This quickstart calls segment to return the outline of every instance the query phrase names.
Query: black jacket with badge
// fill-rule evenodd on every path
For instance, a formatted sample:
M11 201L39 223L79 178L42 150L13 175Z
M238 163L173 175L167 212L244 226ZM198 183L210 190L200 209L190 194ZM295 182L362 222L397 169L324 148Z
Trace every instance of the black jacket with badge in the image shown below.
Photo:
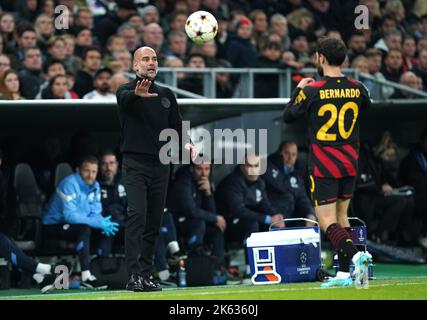
M307 195L303 180L296 170L285 174L283 167L282 155L276 153L268 156L267 167L267 171L262 177L266 185L266 188L269 199L274 207L287 218L305 217L314 216L314 210Z
M176 99L173 93L170 89L159 86L153 82L149 89L149 93L158 93L157 97L142 97L135 95L135 89L137 81L142 79L137 78L126 84L120 86L117 91L117 98L121 133L120 152L125 153L140 154L158 157L161 147L168 141L160 141L159 137L162 130L170 128L176 131L181 139L182 120Z
M248 181L245 177L239 166L237 166L234 171L222 180L217 189L215 196L218 211L228 219L234 219L238 218L252 220L256 220L261 223L265 223L266 214L270 216L279 213L271 204L267 196L264 182L260 177L254 182Z
M213 194L213 187L211 183L212 196L207 196L204 191L200 190L197 182L190 171L190 166L182 166L176 173L174 182L170 194L169 203L168 205L173 214L178 217L195 218L205 220L206 222L215 223L217 219L215 202Z
M112 220L119 223L120 227L124 227L127 214L126 215L127 205L127 197L123 181L122 180L121 175L117 174L114 179L112 185L107 185L104 181L100 180L99 181L101 192L101 201L103 210L102 213L105 217L106 216L112 215Z

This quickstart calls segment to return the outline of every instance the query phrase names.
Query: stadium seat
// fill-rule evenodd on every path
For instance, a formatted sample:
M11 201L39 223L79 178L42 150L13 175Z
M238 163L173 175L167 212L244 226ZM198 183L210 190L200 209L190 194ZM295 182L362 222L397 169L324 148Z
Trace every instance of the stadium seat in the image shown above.
M43 206L45 200L45 196L38 187L34 174L30 166L25 163L21 163L16 166L14 176L13 185L16 197L16 211L19 227L19 232L17 240L17 244L24 250L31 251L38 249L40 247L41 239L41 218Z
M73 173L73 170L70 164L66 163L59 163L56 167L55 173L55 177L54 186L56 188L62 179L69 175Z

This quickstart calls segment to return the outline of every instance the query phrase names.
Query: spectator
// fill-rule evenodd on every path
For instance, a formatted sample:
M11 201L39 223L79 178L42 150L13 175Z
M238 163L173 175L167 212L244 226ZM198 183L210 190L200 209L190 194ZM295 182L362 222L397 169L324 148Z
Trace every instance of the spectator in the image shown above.
M279 35L280 37L281 50L289 50L289 49L291 45L291 40L288 33L288 23L286 18L282 15L277 13L273 15L270 19L270 29L269 33L275 33Z
M110 91L114 94L116 94L116 92L119 86L123 84L128 83L130 80L128 76L126 74L122 73L116 73L111 77L110 84Z
M95 74L94 81L94 90L86 94L82 99L105 100L112 101L116 102L116 98L115 94L110 91L110 81L113 73L110 68L99 68Z
M89 47L84 50L83 55L83 68L77 72L75 85L73 89L79 96L81 98L87 93L94 89L93 84L93 77L96 71L100 68L101 64L101 53L99 49L95 47Z
M212 40L210 41L204 42L203 44L194 46L191 49L190 54L197 53L203 55L204 58L206 63L206 67L211 68L215 67L218 63L217 54L217 46L216 41Z
M291 47L290 51L295 55L297 61L302 62L305 60L310 60L309 53L309 47L308 40L306 34L300 31L295 31L297 32L294 32L291 38Z
M49 86L44 89L41 93L41 98L44 99L71 99L71 95L68 92L67 78L65 74L66 73L62 74L59 74L54 76L49 82Z
M168 36L170 32L175 31L183 32L185 29L186 19L187 21L188 16L186 13L182 12L177 12L171 16L169 25L170 27L168 31Z
M375 35L374 33L373 42L375 43L382 39L385 35L390 33L391 32L398 31L397 24L396 20L392 16L388 15L385 16L383 15L379 24L379 26L378 30ZM379 43L379 44L383 44L379 49L386 51L387 49L384 44L384 41L380 42Z
M291 34L296 30L304 32L307 36L310 42L316 41L318 39L314 33L314 19L312 14L308 10L304 8L300 8L290 13L286 17L289 23L289 34L293 35Z
M184 63L183 62L180 58L173 56L167 56L164 63L164 67L169 68L182 68L184 67ZM176 75L176 79L179 81L184 78L185 74L182 72L177 72Z
M280 44L275 42L269 42L263 44L261 48L261 55L258 57L256 67L259 68L279 68L287 66L281 61L281 57ZM278 75L272 74L255 74L255 98L272 98L278 96L278 81L279 83Z
M425 249L427 249L427 127L421 134L418 144L414 146L406 158L402 162L400 168L400 177L404 183L414 187L415 191L415 215L418 220L420 228L420 236L418 239L419 244Z
M384 76L387 80L395 82L399 82L400 78L400 76L402 73L402 63L403 65L402 55L401 51L396 49L390 49L386 54L383 67L381 71Z
M37 47L31 47L24 50L23 69L19 73L19 79L21 86L21 95L27 99L34 99L37 93L39 92L40 86L44 81L42 73L42 62L40 49Z
M55 1L53 0L44 0L42 6L41 13L47 14L48 16L53 18L55 13Z
M159 22L159 14L158 10L155 6L151 5L147 5L141 9L137 9L139 14L142 18L145 25L150 25L148 24L154 23L158 24Z
M75 32L75 43L74 54L78 56L82 56L85 49L90 47L94 45L92 31L88 28L84 27L74 28Z
M267 18L267 16L263 10L259 9L255 9L249 13L249 17L251 20L253 25L252 36L252 40L254 44L258 44L260 40L267 35L269 26Z
M21 96L20 91L20 85L19 81L18 74L17 72L11 69L7 69L7 70L0 74L0 100L18 100L25 99Z
M178 87L181 89L192 92L199 95L204 95L203 77L203 73L185 73L184 77L178 82ZM188 62L186 66L188 68L205 68L206 66L205 61L203 56L199 54L191 54L189 57Z
M131 54L133 54L135 50L139 47L140 47L140 35L139 35L137 30L134 26L129 23L126 23L121 26L120 27L117 32L117 35L123 38L124 39L126 48L130 51Z
M370 75L379 80L386 80L382 73L380 71L382 68L382 53L379 49L371 48L366 51L366 55L368 60L368 70ZM394 88L386 86L382 86L373 81L369 79L365 79L363 82L370 92L372 99L379 99L381 98L386 99L390 97L394 92Z
M423 50L427 50L427 37L422 38L418 39L417 44L417 52L419 53Z
M1 73L6 70L10 68L11 66L11 61L8 55L0 53L0 73Z
M421 16L418 21L416 26L416 30L414 33L415 38L418 39L422 38L427 37L427 14L422 16Z
M367 48L367 43L363 33L359 32L355 33L353 33L350 37L349 41L347 42L348 50L348 54L350 62L351 63L355 57L364 54Z
M137 14L133 14L128 18L127 22L135 28L139 36L141 36L144 31L144 26L145 26L142 18Z
M416 52L416 43L415 39L412 35L406 34L403 39L402 48L403 68L403 72L410 71L412 71L415 67L417 65L418 61L415 56Z
M36 94L36 99L41 99L42 92L49 86L50 81L54 76L59 75L65 75L66 71L65 70L64 64L59 60L54 58L52 58L47 60L43 63L43 72L45 80L45 81L42 85L41 83L40 89L37 95Z
M118 223L111 221L111 216L103 217L102 212L100 189L99 183L95 181L98 169L98 160L92 156L88 156L83 158L77 168L77 172L66 177L61 181L43 213L42 220L46 234L46 238L50 242L54 239L63 239L71 241L75 241L76 245L75 249L79 257L81 268L81 286L90 289L107 289L107 286L100 283L90 272L90 241L93 229L101 229L106 236L114 236L118 229Z
M132 68L132 57L131 53L127 50L125 49L121 49L123 50L113 51L112 56L113 60L111 61L115 61L119 62L120 66L119 71L117 72L122 72L127 74L130 77L134 74Z
M223 179L219 185L215 195L218 213L219 212L225 216L227 225L226 240L228 244L231 241L236 241L241 245L245 245L248 237L254 232L264 231L268 230L268 224L277 223L277 227L285 226L279 222L283 219L283 215L273 208L268 198L263 180L259 179L260 165L260 157L256 155L252 154L245 156L245 163L236 167L234 171ZM246 255L246 274L249 274L248 258Z
M188 39L187 35L182 31L177 31L173 30L169 32L168 37L168 50L166 54L165 52L165 56L175 56L185 61L187 57Z
M238 68L253 67L256 65L256 59L257 55L256 48L251 42L250 39L252 31L252 23L248 18L244 17L237 22L236 29L236 35L229 38L227 48L227 60L231 63L234 68Z
M187 0L188 13L189 12L195 12L200 10L201 2L201 0Z
M234 93L234 87L230 79L230 74L225 72L219 72L217 73L216 74L216 98L232 98ZM216 67L221 68L231 68L231 64L228 61L220 59L222 60L218 60Z
M113 35L108 38L108 40L106 46L106 50L104 51L103 58L103 65L108 65L108 64L113 58L112 59L112 54L114 51L127 50L125 41L123 37L117 35Z
M17 20L20 21L24 21L32 23L34 23L35 20L40 13L39 11L40 7L41 1L33 0L24 0L26 1L21 1L21 5L18 6L17 11L18 12L17 16Z
M80 57L77 57L74 52L75 50L75 37L72 35L66 34L61 37L65 40L65 47L66 57L64 61L64 65L66 66L66 69L74 74L76 74L79 69L81 69L82 62Z
M4 13L0 13L0 33L5 41L6 45L9 49L13 49L15 47L16 43L16 37L15 20L12 14L11 13L3 12Z
M418 65L414 68L414 72L417 76L421 78L423 82L423 90L427 92L427 49L423 49L425 50L420 51L418 55Z
M326 31L332 29L337 30L341 27L341 30L343 30L342 34L348 34L346 28L351 27L342 25L340 26L339 21L343 21L342 16L338 17L334 15L334 9L338 9L331 6L331 1L327 0L307 0L304 6L307 9L311 12L314 18L314 27L315 33L317 37L324 35ZM351 7L352 11L354 10L354 7Z
M125 189L119 169L119 164L115 152L109 149L104 149L99 156L99 180L101 196L102 214L105 217L112 216L112 220L118 223L119 232L114 237L102 236L98 245L97 254L100 256L106 256L112 252L113 242L118 243L124 253L124 230L127 213L127 197Z
M161 49L162 49L164 37L163 29L162 29L158 23L152 22L154 23L150 23L145 26L142 41L145 46L148 46L152 48L156 51L158 57L159 63L159 65L163 65L164 57Z
M212 255L217 256L222 262L224 259L224 233L226 229L226 222L221 212L217 211L214 195L214 187L211 182L211 165L209 161L205 161L200 164L193 164L189 166L183 166L177 171L171 191L171 202L170 209L175 216L177 222L178 232L183 235L187 245L192 250L196 250L204 245L211 246Z
M72 100L73 99L79 99L79 97L75 91L73 91L73 89L75 81L75 76L73 72L67 71L66 70L67 85L67 89L70 94Z
M54 36L49 39L49 40L47 44L47 52L50 57L57 59L65 63L67 54L66 49L66 43L63 37L61 36Z
M358 70L358 72L365 74L369 74L369 63L367 58L363 55L358 55L360 56L355 57L352 62L351 67Z
M277 152L269 156L267 166L267 172L261 177L265 183L267 195L270 200L272 205L280 212L282 212L285 218L306 218L315 220L315 213L306 192L303 179L295 168L298 155L298 149L296 143L292 141L283 141L280 146Z
M37 38L37 46L40 47L43 52L46 52L46 50L48 42L53 35L55 30L53 22L53 18L45 14L40 14L37 18L34 25L34 28L36 32ZM32 44L33 47L36 44Z
M407 71L401 75L399 83L402 85L406 86L413 89L418 89L418 78L413 72L409 71ZM389 98L394 99L415 99L420 97L416 95L402 90L396 90L394 94Z
M99 23L96 27L95 33L97 36L99 41L102 48L105 48L106 43L109 37L115 33L124 22L126 22L129 17L136 12L136 6L132 0L121 0L117 2L117 6L116 11L107 14Z
M92 11L88 8L82 7L84 8L79 8L75 14L74 25L76 27L83 27L92 30L94 29L94 23Z
M18 26L17 35L18 35L17 40L17 47L13 57L16 59L16 63L17 63L21 62L24 58L24 52L26 48L28 48L36 46L37 42L36 37L36 33L34 29L31 25L20 25Z

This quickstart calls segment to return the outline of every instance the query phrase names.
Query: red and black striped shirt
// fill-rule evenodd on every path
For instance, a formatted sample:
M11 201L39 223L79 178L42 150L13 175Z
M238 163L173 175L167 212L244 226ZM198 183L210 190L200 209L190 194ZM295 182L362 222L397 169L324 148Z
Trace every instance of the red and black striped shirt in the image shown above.
M284 116L284 122L289 123L302 116L308 116L309 154L309 165L310 173L316 177L337 178L357 175L357 163L359 152L359 120L360 110L370 107L371 102L368 91L362 83L346 77L326 77L325 80L319 81L306 86L303 90L297 87L285 109Z

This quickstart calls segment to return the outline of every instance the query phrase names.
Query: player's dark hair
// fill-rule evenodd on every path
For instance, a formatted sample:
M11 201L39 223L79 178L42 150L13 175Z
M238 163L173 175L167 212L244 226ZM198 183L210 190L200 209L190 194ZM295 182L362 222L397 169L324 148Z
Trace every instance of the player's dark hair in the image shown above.
M347 54L347 50L345 45L343 41L339 39L328 37L323 38L319 39L316 51L324 56L330 65L335 66L341 66L345 59Z
M79 159L78 166L79 167L81 168L83 164L83 163L87 162L93 164L97 164L98 166L98 158L96 156L92 155L84 155Z

